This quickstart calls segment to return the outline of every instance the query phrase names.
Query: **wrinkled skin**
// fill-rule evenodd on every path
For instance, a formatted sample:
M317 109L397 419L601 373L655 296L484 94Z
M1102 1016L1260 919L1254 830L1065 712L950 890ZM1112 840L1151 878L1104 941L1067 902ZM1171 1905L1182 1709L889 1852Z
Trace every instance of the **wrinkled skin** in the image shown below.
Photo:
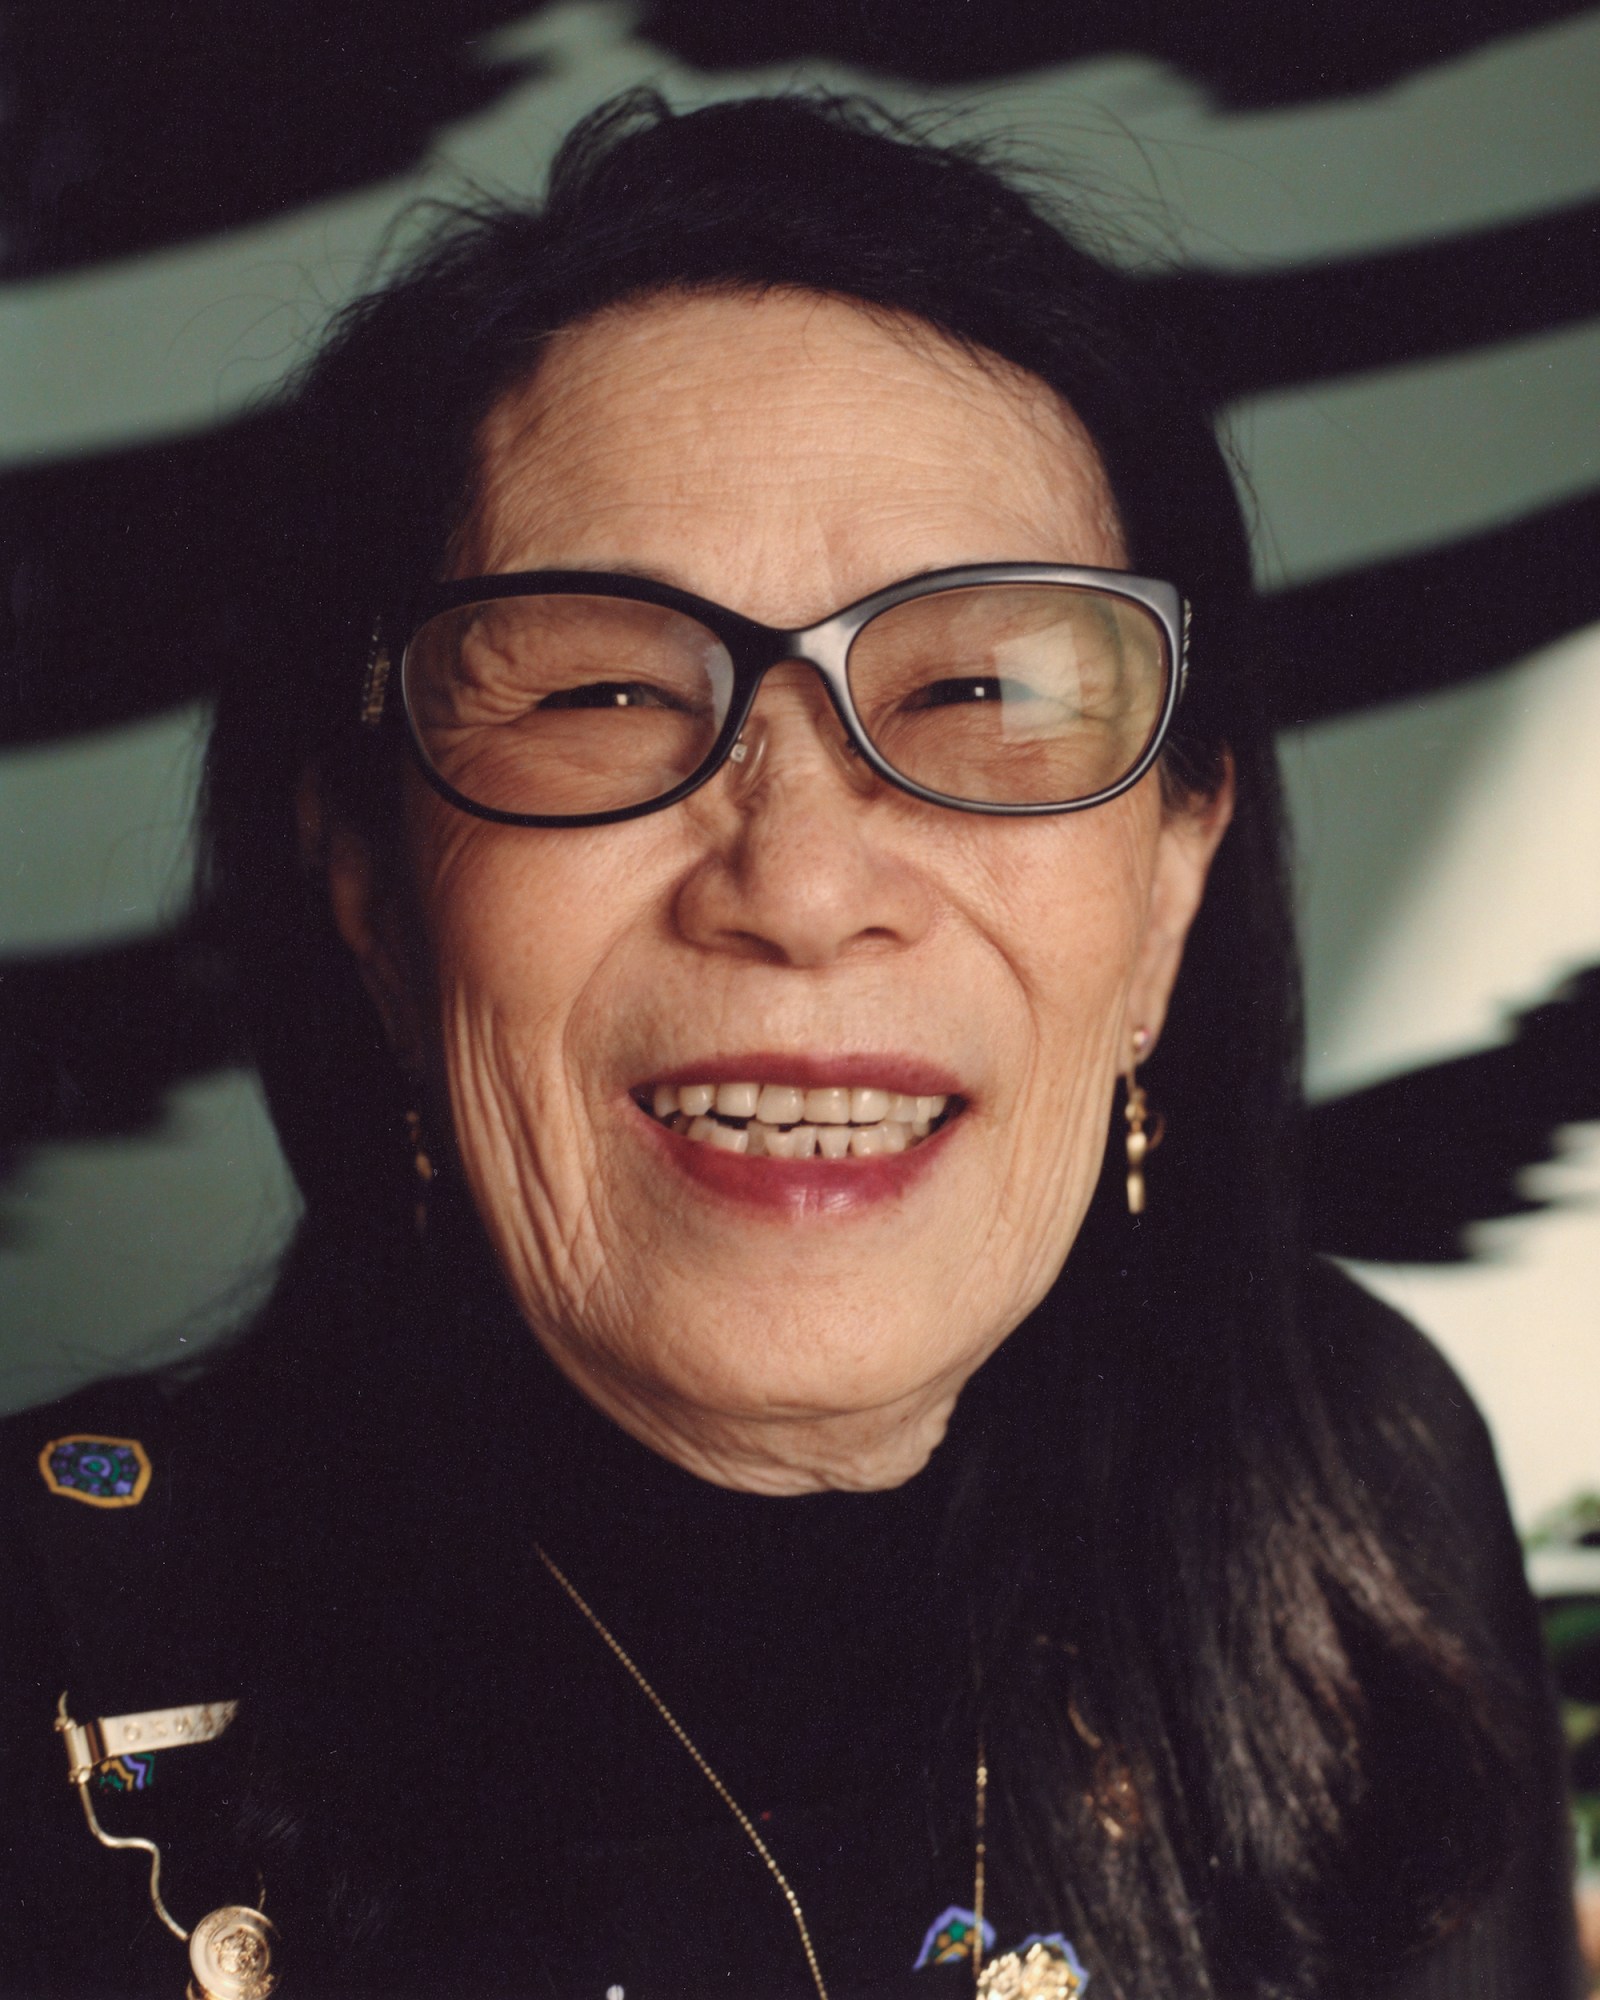
M378 868L354 831L334 829L329 863L335 910L403 1060L429 1076L511 1294L550 1357L596 1405L664 1456L715 1482L765 1492L892 1486L916 1472L938 1442L962 1385L1046 1292L1068 1252L1098 1175L1116 1080L1140 1026L1156 1037L1229 798L1168 810L1155 776L1099 809L1033 820L977 817L912 801L852 761L816 674L797 663L772 670L758 699L766 752L753 778L731 767L674 809L596 830L502 828L465 815L409 780L405 879ZM1003 559L1123 566L1126 555L1097 453L1071 412L1037 380L996 361L981 365L923 326L887 322L843 301L782 293L659 298L613 310L556 336L532 379L493 410L482 432L479 498L452 554L454 575L537 567L636 568L783 628L800 627L889 582L942 565ZM763 1205L724 1197L682 1170L631 1094L652 1078L748 1053L913 1056L952 1075L965 1105L918 1172L888 1194Z

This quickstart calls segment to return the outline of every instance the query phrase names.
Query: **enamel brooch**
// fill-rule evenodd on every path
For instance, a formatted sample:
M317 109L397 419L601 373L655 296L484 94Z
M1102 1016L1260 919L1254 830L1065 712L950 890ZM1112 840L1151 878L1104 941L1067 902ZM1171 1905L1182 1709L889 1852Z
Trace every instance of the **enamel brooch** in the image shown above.
M101 1508L136 1507L143 1498L151 1480L151 1462L142 1444L135 1439L76 1433L47 1443L39 1454L39 1466L46 1484L53 1493Z

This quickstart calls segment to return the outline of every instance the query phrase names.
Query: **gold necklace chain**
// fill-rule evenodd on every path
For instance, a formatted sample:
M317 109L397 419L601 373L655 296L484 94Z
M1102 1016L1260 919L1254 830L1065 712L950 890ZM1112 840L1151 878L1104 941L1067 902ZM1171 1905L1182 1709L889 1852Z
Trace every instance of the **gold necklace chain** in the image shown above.
M975 1987L983 1993L984 1911L986 1876L986 1799L988 1774L983 1736L980 1732L977 1756L975 1787L975 1853L972 1951Z
M634 1660L543 1547L536 1542L532 1545L543 1566L634 1681L733 1816L777 1884L792 1915L819 2000L830 2000L799 1898L754 1825ZM980 1739L976 1775L976 1855L972 1952L975 1984L981 1988L983 1961L983 1914L985 1883L987 1765Z
M542 1564L631 1677L729 1810L781 1889L795 1924L819 2000L830 2000L799 1899L754 1825L632 1658L545 1550L536 1541L533 1546Z

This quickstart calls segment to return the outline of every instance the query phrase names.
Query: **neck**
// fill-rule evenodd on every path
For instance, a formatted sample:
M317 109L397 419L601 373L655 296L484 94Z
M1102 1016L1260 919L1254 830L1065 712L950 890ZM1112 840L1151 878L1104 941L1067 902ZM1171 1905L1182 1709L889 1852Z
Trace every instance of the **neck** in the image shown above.
M565 1355L548 1350L551 1359L584 1398L628 1435L669 1463L710 1484L743 1492L778 1497L827 1492L867 1492L899 1487L922 1470L944 1437L959 1388L943 1381L885 1407L842 1412L734 1414L689 1405L656 1395L646 1398L624 1382L579 1372Z

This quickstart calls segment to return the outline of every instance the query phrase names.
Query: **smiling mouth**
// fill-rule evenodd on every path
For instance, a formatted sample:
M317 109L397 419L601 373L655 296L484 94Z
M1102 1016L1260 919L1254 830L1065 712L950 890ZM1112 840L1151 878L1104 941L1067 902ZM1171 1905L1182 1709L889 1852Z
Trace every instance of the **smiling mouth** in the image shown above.
M636 1094L636 1103L659 1123L693 1143L754 1158L845 1160L901 1153L920 1144L956 1116L961 1100L944 1095L912 1096L870 1086L805 1088L785 1085L730 1082L721 1084L655 1085Z

